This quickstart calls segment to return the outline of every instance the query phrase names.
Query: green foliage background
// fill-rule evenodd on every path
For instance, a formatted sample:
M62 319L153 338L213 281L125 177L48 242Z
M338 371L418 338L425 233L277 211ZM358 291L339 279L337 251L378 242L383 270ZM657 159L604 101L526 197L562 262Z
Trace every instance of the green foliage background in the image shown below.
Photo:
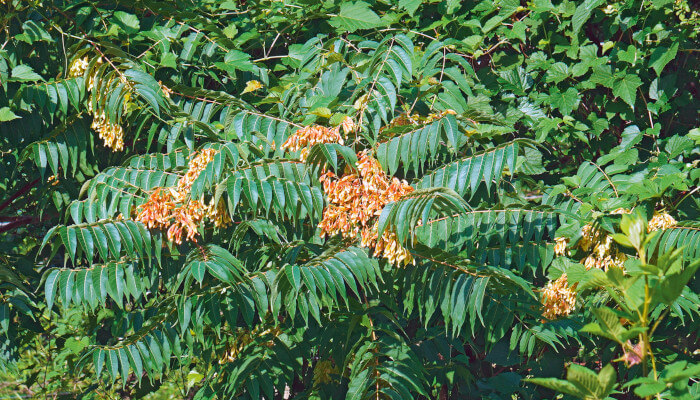
M185 398L553 398L554 392L523 380L534 377L561 377L568 365L581 365L613 377L622 382L648 376L647 365L625 366L615 340L581 330L602 306L615 307L616 286L593 289L601 277L579 264L585 256L573 247L587 223L610 233L621 232L618 208L635 209L644 219L665 211L680 222L654 235L646 245L650 265L664 265L661 256L675 248L683 266L700 258L699 12L687 0L621 1L302 1L5 1L0 2L0 332L0 368L7 383L0 393L103 398L157 396L159 392ZM417 262L396 268L353 241L320 238L317 227L326 201L318 176L321 167L341 172L362 149L371 149L387 173L409 181L417 192L385 208L379 225L396 233ZM653 345L663 380L652 379L639 396L698 398L698 281L687 273L673 282L680 296L649 311L659 322ZM188 155L205 147L220 151L192 186L192 197L223 198L234 223L224 230L201 225L199 242L174 245L164 234L130 218L155 186L174 186L187 169ZM346 115L363 124L341 144L314 146L306 163L280 146L296 129L313 124L336 127ZM576 312L555 321L543 318L539 290L565 272L580 286ZM101 110L124 129L124 150L111 151L91 128L93 110ZM590 382L593 398L632 398L633 386ZM401 126L391 122L404 113L437 114L448 109L456 112L430 122ZM573 254L555 257L554 238L569 238ZM85 57L90 63L82 76L70 76L70 65ZM627 249L629 271L640 265L635 252ZM262 82L263 89L246 92L251 80Z

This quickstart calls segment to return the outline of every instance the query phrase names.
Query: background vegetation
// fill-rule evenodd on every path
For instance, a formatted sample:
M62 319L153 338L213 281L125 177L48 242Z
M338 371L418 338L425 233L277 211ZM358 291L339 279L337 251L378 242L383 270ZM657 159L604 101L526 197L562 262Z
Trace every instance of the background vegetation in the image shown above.
M443 399L636 398L694 399L700 396L698 352L698 269L700 253L699 17L697 6L687 0L381 1L80 1L2 0L0 6L0 366L3 396L58 398L432 398Z

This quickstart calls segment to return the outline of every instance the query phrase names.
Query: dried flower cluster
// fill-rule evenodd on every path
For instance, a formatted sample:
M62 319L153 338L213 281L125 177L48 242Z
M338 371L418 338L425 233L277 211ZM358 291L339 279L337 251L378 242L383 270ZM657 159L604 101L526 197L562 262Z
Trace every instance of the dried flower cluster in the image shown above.
M576 299L575 284L571 287L568 286L568 279L566 274L562 274L557 280L549 282L542 291L542 302L544 306L543 316L550 319L554 319L561 316L568 316L575 308Z
M186 174L180 179L175 188L156 188L150 195L147 201L137 209L138 214L135 219L144 223L149 228L163 229L168 228L167 233L169 240L181 245L183 232L186 232L186 239L195 242L198 234L197 225L207 217L217 228L226 226L232 222L222 199L217 202L213 199L209 204L205 204L204 199L194 200L189 198L192 184L218 151L209 148L191 156Z
M677 222L674 218L667 213L663 212L661 213L654 213L653 217L648 223L647 232L649 232L668 229L676 226Z
M324 209L323 218L319 225L322 237L337 235L347 238L355 238L359 234L361 238L361 246L374 249L374 256L387 258L392 264L408 264L413 260L408 250L399 244L394 233L386 231L378 238L378 225L376 220L386 205L413 191L413 188L404 181L387 176L381 168L379 162L365 151L359 153L357 166L359 174L347 173L341 177L337 177L333 172L327 172L320 177L329 205Z
M314 145L320 143L336 143L343 144L344 142L343 138L340 134L340 125L333 128L329 128L318 125L311 125L298 130L288 138L282 146L282 150L296 151L300 150L300 160L305 161L308 155L309 149ZM349 123L345 126L351 126Z

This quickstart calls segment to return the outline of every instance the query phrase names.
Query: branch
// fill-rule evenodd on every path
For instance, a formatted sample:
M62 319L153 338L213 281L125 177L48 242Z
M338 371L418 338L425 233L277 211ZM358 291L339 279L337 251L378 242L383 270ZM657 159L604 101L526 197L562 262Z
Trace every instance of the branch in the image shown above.
M14 195L13 195L8 199L1 204L0 205L0 211L4 209L10 205L13 201L27 192L32 188L38 183L40 179L38 178L19 189Z

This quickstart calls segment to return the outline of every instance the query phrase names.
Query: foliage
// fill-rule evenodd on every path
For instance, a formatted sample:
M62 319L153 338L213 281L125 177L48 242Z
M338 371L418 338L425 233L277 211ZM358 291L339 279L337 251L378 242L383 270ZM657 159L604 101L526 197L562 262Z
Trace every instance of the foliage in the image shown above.
M553 391L588 399L615 397L697 398L700 390L696 345L700 301L695 273L700 257L700 128L698 116L698 12L687 0L621 1L351 1L138 1L126 2L7 0L1 2L0 95L0 371L14 393L89 398L139 398L158 395L194 398L551 398Z

